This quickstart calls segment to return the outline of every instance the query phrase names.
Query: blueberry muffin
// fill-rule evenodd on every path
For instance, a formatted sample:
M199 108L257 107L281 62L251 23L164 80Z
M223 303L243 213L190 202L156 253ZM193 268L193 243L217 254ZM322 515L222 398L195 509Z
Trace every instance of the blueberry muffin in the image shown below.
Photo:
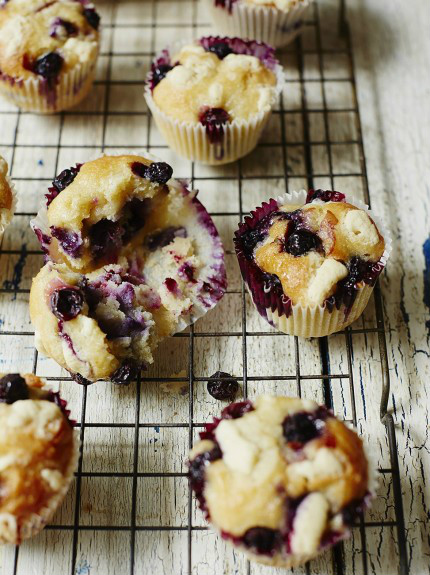
M357 202L348 203L344 194L329 191L313 190L307 194L303 191L271 200L255 210L239 227L235 235L235 246L242 274L259 313L273 325L288 334L306 337L321 337L345 328L359 317L367 304L377 279L384 267L391 251L391 242L387 232L382 233L365 205Z
M267 122L280 89L282 77L281 70L274 56L273 49L265 45L236 38L206 37L177 49L163 50L153 63L147 81L145 96L158 127L169 145L182 156L208 164L222 164L234 161L250 152L256 145L262 130Z
M0 427L1 431L0 452L0 483L1 487L0 508L0 543L20 544L24 540L38 533L50 519L64 497L70 485L77 462L78 448L78 441L74 434L66 403L58 394L47 388L39 378L31 374L0 374Z
M304 19L312 0L204 0L204 5L211 16L216 29L224 34L257 40L275 47L284 46L292 41L303 29Z
M0 94L22 109L42 113L54 113L78 104L88 93L94 80L96 62L99 49L99 28L100 18L93 4L86 0L10 0L0 3Z
M0 242L6 228L9 224L12 218L14 209L15 201L13 186L11 181L8 176L8 164L0 154Z
M213 308L225 292L226 280L223 248L215 226L194 192L190 192L183 183L172 179L172 168L166 163L153 161L141 156L106 156L64 171L54 180L47 196L47 206L32 223L48 261L33 281L30 296L30 314L35 328L37 348L72 373L78 381L108 379L116 383L129 383L141 369L153 361L153 352L160 340L183 329Z
M365 508L370 497L368 464L361 441L355 433L334 417L331 412L312 401L285 397L260 396L255 400L231 404L222 411L221 416L208 425L190 454L189 473L191 486L206 517L225 539L248 554L249 558L274 566L293 568L306 562L348 535L358 513Z

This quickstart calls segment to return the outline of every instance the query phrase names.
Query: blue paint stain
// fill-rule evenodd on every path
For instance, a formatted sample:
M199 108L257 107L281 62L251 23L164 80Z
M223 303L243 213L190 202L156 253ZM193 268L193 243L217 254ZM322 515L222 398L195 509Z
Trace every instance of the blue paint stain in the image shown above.
M409 330L409 315L406 310L405 303L405 291L404 286L405 278L405 274L403 274L401 278L400 287L401 298L400 303L400 309L403 319Z
M367 419L366 398L365 397L364 385L362 371L361 365L360 364L359 370L360 388L362 400L364 420L368 420Z
M78 575L90 575L91 566L88 564L87 560L81 559L77 565L76 568L75 574Z
M17 291L19 288L22 278L23 271L26 262L27 254L26 244L24 244L21 249L21 252L18 260L14 267L14 271L13 273L12 280L6 280L3 282L3 286L5 289ZM16 298L16 292L14 298Z
M159 433L160 432L160 428L159 426L155 426L154 429L156 433Z
M40 166L44 166L44 162L43 159L41 159L38 161L38 165Z
M423 250L425 265L423 274L424 278L424 295L423 300L425 305L430 309L430 237L423 243ZM430 331L430 320L426 320L426 326Z

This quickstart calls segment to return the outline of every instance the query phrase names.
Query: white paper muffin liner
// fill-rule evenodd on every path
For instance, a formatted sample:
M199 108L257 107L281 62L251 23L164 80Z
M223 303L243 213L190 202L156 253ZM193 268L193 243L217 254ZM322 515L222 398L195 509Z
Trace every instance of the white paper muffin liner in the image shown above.
M0 210L0 243L2 239L5 231L7 227L10 223L13 217L16 208L17 200L17 193L16 188L13 182L9 176L6 176L6 180L9 186L12 193L12 204L10 209L6 209L4 208Z
M287 11L274 7L258 5L239 0L233 3L231 8L215 5L215 0L204 0L204 4L211 17L217 31L226 35L257 40L269 44L274 47L282 47L293 41L302 30L304 18L313 0L300 0Z
M246 262L242 261L241 271L252 299L258 310L269 322L274 327L287 334L306 338L315 337L323 337L342 330L355 321L363 312L375 287L366 284L358 289L356 297L352 306L348 308L342 303L338 310L335 305L331 311L324 305L314 306L303 306L299 304L290 304L289 313L285 314L285 307L288 303L281 298L280 307L284 313L279 313L278 308L273 311L271 307L266 307L263 314L261 308L261 304L258 300L258 292L261 292L262 286L255 286L249 285L246 270ZM345 201L368 213L375 223L385 242L385 250L379 261L384 268L392 250L392 241L390 233L381 220L371 212L367 205L353 197L346 197ZM307 193L304 189L300 191L282 195L275 199L279 206L287 204L298 205L305 205ZM239 264L244 258L239 257Z
M0 94L22 110L44 114L52 114L75 106L85 98L91 89L95 77L98 52L96 51L93 59L75 66L67 72L59 76L58 81L54 86L49 87L46 79L35 74L26 79L17 80L0 73Z
M158 128L169 146L182 157L208 165L221 165L233 162L247 155L256 147L261 134L269 119L273 108L284 85L284 71L277 61L273 59L273 70L277 79L270 110L262 111L249 120L236 119L223 125L222 141L214 144L210 142L205 126L199 123L190 123L178 120L168 115L159 108L153 99L151 87L151 71L147 77L144 96ZM177 52L183 47L192 42L182 41L174 44L161 52L156 58L169 56Z
M48 524L66 496L74 477L77 467L80 454L80 439L77 431L73 431L73 448L71 458L65 474L62 481L62 486L59 491L52 495L47 505L41 508L38 513L34 513L28 516L23 523L19 525L15 515L8 513L0 513L0 544L11 544L18 545L36 535Z

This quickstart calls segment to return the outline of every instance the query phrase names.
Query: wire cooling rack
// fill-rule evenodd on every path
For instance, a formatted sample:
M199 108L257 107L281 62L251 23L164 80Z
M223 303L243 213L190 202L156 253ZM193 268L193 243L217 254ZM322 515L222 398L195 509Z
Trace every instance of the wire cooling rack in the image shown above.
M199 36L211 32L206 16L196 0L99 1L104 23L103 46L96 86L87 101L75 110L45 118L20 112L0 101L0 151L6 156L20 190L18 211L3 240L0 259L0 371L33 371L53 382L68 400L80 434L82 450L75 481L61 510L42 534L18 548L0 551L0 575L25 574L117 575L130 574L178 575L286 573L249 563L208 530L188 489L184 459L203 424L222 407L207 394L205 382L217 370L230 372L241 380L244 398L263 392L309 396L330 406L338 416L355 425L363 437L378 468L379 486L375 504L354 527L351 539L295 573L353 574L408 572L404 524L394 423L388 410L389 380L382 302L379 286L363 317L344 332L321 340L301 340L275 332L257 315L241 282L231 240L236 224L252 207L287 190L316 187L350 192L370 203L351 47L344 2L329 1L313 6L303 35L279 55L287 71L287 84L257 151L236 164L221 168L206 168L180 159L164 146L143 101L143 79L153 53L175 39ZM74 384L54 362L38 356L33 346L33 333L28 314L28 296L31 279L41 266L41 254L28 226L51 179L62 169L105 150L123 148L148 149L173 165L176 177L188 177L201 192L201 198L211 212L225 242L230 289L220 305L192 328L170 339L160 348L156 362L132 387L122 388L101 383L86 388Z

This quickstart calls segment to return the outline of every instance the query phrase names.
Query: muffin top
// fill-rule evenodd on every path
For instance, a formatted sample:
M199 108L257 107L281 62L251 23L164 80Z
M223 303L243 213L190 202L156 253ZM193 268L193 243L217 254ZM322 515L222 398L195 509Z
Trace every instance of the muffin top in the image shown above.
M8 164L1 155L0 157L0 225L1 227L2 215L3 210L7 211L11 210L13 201L13 197L11 188L7 178L8 168Z
M169 64L155 65L152 76L154 101L164 113L180 121L191 123L199 122L205 125L211 122L225 123L237 120L248 120L260 113L268 111L273 104L276 93L275 88L277 81L274 71L268 67L264 59L257 56L259 52L254 50L251 44L237 39L215 38L201 40L197 43L186 46L170 57Z
M100 18L91 2L77 0L9 0L0 6L0 72L13 78L27 79L35 74L48 79L55 78L79 64L87 62L93 59L98 49L98 30Z
M63 490L70 476L74 455L74 435L65 405L58 395L47 388L39 378L31 374L0 374L0 427L1 431L0 452L0 482L1 486L0 509L0 542L14 542L19 535L21 526L34 514L38 514L49 504L50 500Z
M385 248L385 243L374 222L365 211L345 202L344 195L336 192L327 192L317 191L306 205L278 205L274 201L274 209L266 216L256 223L252 229L239 233L236 238L237 250L258 267L264 275L264 280L273 286L280 286L283 292L295 304L306 306L321 305L332 297L343 297L346 292L353 291L366 284L373 285L383 266L379 263ZM321 201L321 197L334 199L341 201Z
M260 396L255 401L232 404L223 411L220 419L216 418L201 435L202 440L196 444L191 453L190 474L191 484L196 492L201 506L216 527L223 532L223 536L254 551L273 555L276 551L284 552L282 542L287 543L286 552L307 557L314 555L321 547L323 536L329 539L331 534L345 535L351 518L347 511L351 505L356 508L363 504L368 490L368 465L361 441L356 434L338 420L326 409L309 400L284 397ZM259 549L259 540L273 542L273 549Z

